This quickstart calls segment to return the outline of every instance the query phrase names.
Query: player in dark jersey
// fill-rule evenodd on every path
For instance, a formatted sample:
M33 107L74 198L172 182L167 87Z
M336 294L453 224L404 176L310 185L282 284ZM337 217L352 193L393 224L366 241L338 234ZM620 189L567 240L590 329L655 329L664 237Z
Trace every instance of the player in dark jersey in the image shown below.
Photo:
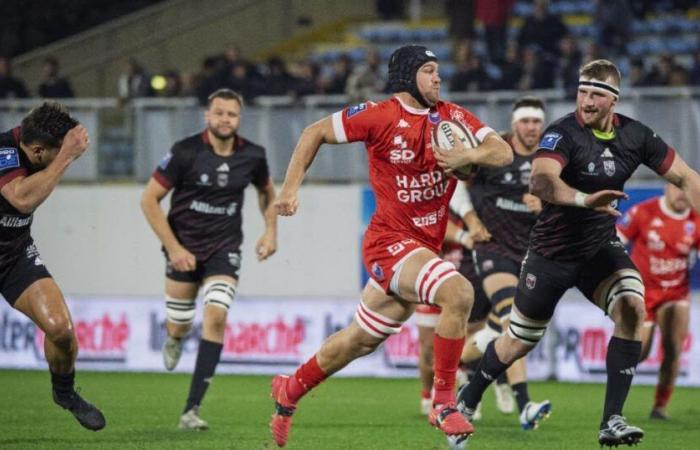
M527 192L533 160L544 126L544 103L535 97L524 97L514 103L511 116L512 131L503 136L513 150L514 159L510 165L499 168L481 168L477 173L469 189L474 206L493 238L487 241L475 244L474 253L475 262L482 286L491 303L491 313L486 327L476 334L465 346L464 362L482 355L488 343L507 330L510 312L517 287L521 264L526 252L530 231L541 208L541 200ZM517 402L522 429L529 430L536 428L540 420L548 414L551 408L550 401L530 402L527 386L526 363L522 357L507 370L507 377ZM512 412L512 399L511 388L505 383L494 384L499 411L506 413Z
M200 287L204 298L203 329L189 395L178 426L183 429L207 430L208 424L199 417L199 408L220 359L228 310L234 299L238 282L241 257L240 246L242 242L241 217L245 189L250 183L257 189L259 205L265 221L265 229L256 246L258 261L265 260L276 251L276 215L271 206L275 195L274 187L270 178L264 149L238 136L243 101L239 94L228 89L222 89L210 94L206 114L207 130L175 143L153 174L144 191L141 204L144 214L162 244L166 259L166 274L165 287L168 337L162 350L166 369L173 370L180 358L184 336L190 331L195 315L195 300ZM159 202L172 188L173 192L167 220Z
M607 382L604 410L598 437L600 445L634 444L642 439L644 431L625 422L622 411L641 351L641 331L645 315L643 283L639 273L615 233L615 218L621 216L616 207L619 200L627 197L621 189L639 165L644 164L684 191L693 207L700 210L700 177L658 136L642 123L614 112L619 94L620 75L615 65L607 60L594 60L581 68L575 112L552 123L545 132L536 154L529 190L546 202L531 233L528 252L524 261L507 334L500 337L488 346L477 373L459 398L465 416L476 406L485 388L514 361L528 353L542 337L558 301L568 288L576 287L592 302L610 316L615 325L606 356Z
M96 431L102 429L106 423L103 415L97 408L84 400L74 389L75 366L78 344L69 311L61 291L43 263L31 235L30 229L34 212L47 198L57 185L70 164L88 148L89 138L86 129L70 116L62 106L56 103L44 103L26 116L20 126L0 135L0 293L13 307L27 316L45 333L44 351L51 375L53 399L59 406L70 411L84 428Z

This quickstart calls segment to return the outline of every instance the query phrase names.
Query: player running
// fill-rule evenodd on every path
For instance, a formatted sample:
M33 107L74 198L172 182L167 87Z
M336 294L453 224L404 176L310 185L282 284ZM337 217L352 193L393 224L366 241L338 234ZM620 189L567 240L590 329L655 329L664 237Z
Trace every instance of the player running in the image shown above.
M292 157L283 186L275 203L279 213L286 216L295 214L299 206L298 191L306 172L322 143L365 142L369 159L370 182L377 199L377 209L366 231L363 246L364 264L371 278L365 288L353 322L347 327L328 338L319 350L291 376L277 375L271 382L275 408L270 429L277 444L284 447L288 439L293 414L300 399L310 390L355 359L372 352L389 336L398 332L419 303L439 306L442 310L436 328L434 343L435 394L429 422L449 436L468 436L474 428L456 409L454 392L455 376L464 339L466 323L473 301L473 290L469 282L450 264L437 256L445 233L449 201L456 183L445 171L472 164L499 166L510 163L512 157L506 144L495 131L484 125L468 111L456 105L441 101L439 97L440 81L437 59L431 51L422 46L410 45L396 49L389 60L389 83L395 96L379 103L368 102L342 110L311 125L304 130ZM469 151L460 142L450 151L430 146L431 129L442 119L456 120L471 131L481 144Z
M541 137L545 118L544 105L541 100L533 97L524 97L514 103L511 117L512 131L503 136L513 150L514 161L506 167L494 168L481 168L477 173L469 190L475 209L493 238L487 241L475 243L474 253L475 265L485 292L491 302L491 312L486 326L466 343L463 363L482 356L488 343L507 330L512 303L516 293L521 263L527 250L530 232L542 207L540 199L527 192L534 155ZM526 360L522 358L515 361L507 371L507 378L516 399L521 427L526 430L536 429L540 420L549 414L552 404L547 400L538 403L530 400L527 385ZM496 383L497 399L510 398L505 391L509 389L507 385Z
M256 246L258 261L265 260L276 251L276 213L272 207L275 191L270 177L264 149L238 135L243 101L239 94L229 89L220 89L210 95L206 114L207 130L175 143L158 167L143 192L141 206L145 216L162 244L166 259L165 293L168 336L162 351L166 370L173 370L180 359L184 337L190 331L195 315L195 300L200 287L204 297L204 308L202 334L187 401L179 422L180 429L207 430L209 425L199 416L200 406L218 364L222 350L228 310L235 299L241 263L240 247L243 238L241 227L244 190L250 183L257 189L259 206L265 222L265 229ZM173 192L167 219L159 203L172 188Z
M51 194L70 165L87 150L89 143L88 132L57 103L45 103L30 112L22 121L21 126L0 134L0 293L10 305L27 316L45 333L44 352L50 370L53 399L55 403L71 412L83 427L95 431L105 428L105 418L97 408L83 399L74 388L75 362L78 351L78 344L69 311L62 292L46 268L34 243L30 230L34 212Z
M641 352L641 333L644 316L644 286L640 275L615 233L615 218L620 215L616 208L618 200L627 197L622 191L625 182L639 165L644 164L684 191L695 209L700 208L700 177L660 137L640 122L613 112L619 97L620 74L615 65L607 60L594 60L581 68L575 113L569 114L551 124L545 132L535 157L530 183L530 191L546 202L531 233L529 247L523 265L507 334L490 343L470 384L459 396L460 407L467 418L471 415L487 386L516 360L526 355L543 336L557 303L567 289L575 286L593 303L610 316L615 325L606 356L607 382L604 409L598 437L601 446L638 443L644 434L640 428L627 424L622 411Z
M645 295L646 319L642 333L642 361L648 357L652 345L655 328L658 323L661 334L663 354L653 408L650 415L652 419L667 419L667 406L677 378L682 345L688 333L689 317L689 258L700 244L700 216L691 209L685 193L672 184L667 184L663 196L645 201L631 208L618 225L618 234L623 242L632 244L631 258L641 273L646 289Z

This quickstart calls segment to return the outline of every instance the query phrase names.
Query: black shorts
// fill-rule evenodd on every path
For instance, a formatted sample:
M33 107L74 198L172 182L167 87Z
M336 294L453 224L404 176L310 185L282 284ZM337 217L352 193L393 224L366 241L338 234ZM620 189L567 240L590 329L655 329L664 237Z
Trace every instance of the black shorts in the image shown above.
M218 275L223 275L232 277L238 281L241 262L240 249L237 248L233 249L222 249L217 251L205 260L197 260L195 271L182 272L174 269L166 254L166 278L176 281L194 283L200 283L208 277Z
M17 255L15 259L10 263L3 266L0 270L0 293L10 305L14 306L15 302L25 290L37 280L45 278L50 278L51 276L44 264L33 241L30 241L28 245L21 251Z
M506 257L491 251L485 250L475 250L472 252L476 267L476 271L482 281L490 275L496 273L509 273L519 277L521 266L521 262Z
M483 290L481 283L476 271L471 255L466 250L465 252L458 271L472 284L474 291L474 303L468 321L471 323L479 322L483 320L488 316L491 306L488 298Z
M548 259L534 252L529 251L524 261L514 305L525 317L535 320L549 320L552 316L557 303L568 289L574 287L578 288L588 300L597 305L594 296L595 289L606 279L619 270L628 269L637 270L626 251L623 244L618 241L609 241L601 246L595 255L587 260L573 263L565 263Z

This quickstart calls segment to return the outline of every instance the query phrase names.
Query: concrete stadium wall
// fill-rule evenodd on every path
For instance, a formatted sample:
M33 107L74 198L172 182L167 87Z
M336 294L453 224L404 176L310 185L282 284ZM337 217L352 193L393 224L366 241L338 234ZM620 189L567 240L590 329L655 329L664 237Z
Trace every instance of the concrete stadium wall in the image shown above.
M142 185L118 186L97 186L60 186L35 214L33 234L45 263L64 291L70 295L137 296L161 296L164 277L164 262L159 243L142 215L139 205ZM304 186L300 195L301 206L297 216L279 219L279 250L270 260L260 263L255 259L254 246L262 231L263 224L254 189L247 191L243 212L244 226L243 265L239 292L243 295L270 296L333 296L356 297L360 291L360 260L361 186ZM164 199L164 205L169 205L169 199Z

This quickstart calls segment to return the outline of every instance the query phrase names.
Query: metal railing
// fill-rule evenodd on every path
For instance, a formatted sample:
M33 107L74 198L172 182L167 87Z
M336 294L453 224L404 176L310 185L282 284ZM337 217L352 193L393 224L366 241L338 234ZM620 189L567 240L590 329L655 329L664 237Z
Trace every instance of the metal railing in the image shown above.
M194 98L162 99L143 98L122 105L115 99L85 99L66 100L64 104L90 130L93 146L66 174L68 180L91 182L117 180L143 181L147 179L161 158L175 141L202 130L205 125L203 111ZM278 181L282 179L295 144L305 126L345 106L348 100L346 96L311 96L301 99L282 97L262 97L244 110L240 134L265 147L273 177ZM647 88L625 91L616 111L642 121L679 152L692 168L700 168L700 88ZM309 173L309 180L319 182L363 182L367 180L366 153L361 143L321 149ZM445 94L446 98L466 107L492 128L503 130L510 128L510 110L513 101L523 94L513 91L473 94ZM6 130L19 124L26 113L41 101L40 99L0 101L0 130ZM547 119L551 120L574 110L574 100L565 98L559 90L527 93L541 96L547 103ZM637 180L653 179L656 175L643 168L634 175Z

